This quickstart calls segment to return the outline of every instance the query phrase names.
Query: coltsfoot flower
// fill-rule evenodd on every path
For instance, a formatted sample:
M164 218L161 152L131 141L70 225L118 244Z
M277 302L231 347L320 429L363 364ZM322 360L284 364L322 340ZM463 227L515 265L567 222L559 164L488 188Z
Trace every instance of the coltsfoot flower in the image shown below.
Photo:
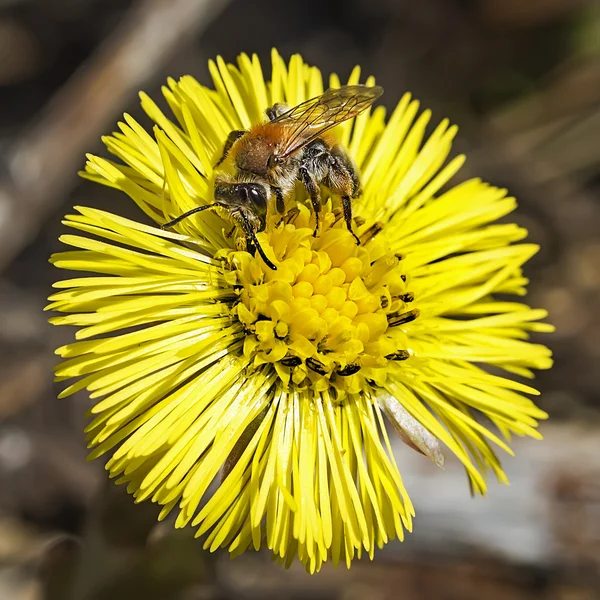
M507 481L493 447L511 452L506 443L512 434L540 437L536 423L547 416L527 397L537 390L511 379L551 367L550 351L527 341L530 332L552 331L544 312L509 298L526 294L522 266L538 248L521 242L527 232L515 224L492 224L516 208L515 199L476 178L449 188L465 157L448 158L456 129L445 120L425 139L431 115L406 94L387 120L381 106L335 128L362 173L363 195L354 203L356 242L344 224L338 198L326 198L320 235L313 237L314 219L304 188L298 186L292 208L282 217L272 213L257 240L277 269L272 271L258 254L239 249L239 236L220 215L207 211L181 221L172 232L83 206L63 222L85 235L64 235L61 240L76 249L51 257L56 267L98 274L59 282L48 309L68 314L52 318L54 324L77 326L76 341L56 351L64 359L55 371L59 381L77 378L60 396L87 389L93 402L87 431L92 459L109 452L108 471L140 501L151 500L162 505L161 519L175 508L177 528L192 523L210 551L226 546L233 555L266 545L286 565L297 556L312 573L328 560L347 562L409 532L414 511L391 451L384 415L407 444L442 465L444 444L464 465L474 493L485 493L487 470ZM168 81L163 93L175 118L170 120L147 95L141 94L142 107L155 125L151 135L128 114L105 143L118 162L89 155L84 177L125 192L159 226L191 209L212 202L213 170L229 132L262 121L266 108L282 100L293 106L324 92L321 73L294 55L288 65L273 51L271 81L265 81L257 57L240 56L236 67L218 59L210 64L215 90L203 86L190 76ZM356 68L347 83L358 84L361 70ZM340 86L339 78L330 76L329 86Z

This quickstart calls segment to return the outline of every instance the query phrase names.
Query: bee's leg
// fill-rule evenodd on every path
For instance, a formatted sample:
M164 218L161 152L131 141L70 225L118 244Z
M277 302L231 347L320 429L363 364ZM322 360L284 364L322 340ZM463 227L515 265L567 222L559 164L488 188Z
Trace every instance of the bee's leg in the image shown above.
M276 207L279 214L284 214L285 210L285 204L283 194L280 188L275 186L270 186L272 191L275 196L276 200Z
M290 110L289 106L283 103L277 103L270 107L266 109L266 114L270 121L274 121L275 120L286 112Z
M215 168L220 166L227 157L231 148L235 142L243 136L247 132L240 130L232 130L229 134L225 143L223 151L221 156L217 163L216 162Z
M300 167L299 172L299 177L306 189L310 197L315 214L315 228L313 236L316 237L320 234L320 220L321 206L320 191L318 183L310 173L306 167Z
M317 138L308 144L304 150L298 177L304 184L310 196L315 213L316 224L314 233L315 237L320 233L320 222L321 204L319 184L326 179L332 159L330 155L328 146L322 138Z
M343 211L345 222L347 226L348 231L352 234L356 241L357 245L360 245L360 240L353 230L352 227L352 209L351 200L349 196L345 195L342 198L342 203Z
M332 147L330 156L331 160L328 176L328 184L331 189L341 194L344 219L348 229L355 239L359 246L360 240L354 232L352 228L352 208L351 199L358 197L360 194L360 182L357 170L352 160L344 149L340 145Z

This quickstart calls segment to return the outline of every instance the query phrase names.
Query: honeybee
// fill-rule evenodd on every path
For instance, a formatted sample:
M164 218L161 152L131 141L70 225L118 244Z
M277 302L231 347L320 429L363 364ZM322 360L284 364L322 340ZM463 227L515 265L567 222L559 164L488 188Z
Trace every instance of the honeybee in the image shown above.
M276 271L276 266L267 258L256 237L256 233L265 229L268 209L274 199L276 212L285 213L286 200L294 191L297 180L303 184L310 198L315 215L315 236L319 235L321 207L320 184L341 197L344 219L348 229L359 243L358 238L352 229L352 200L361 194L360 175L347 151L329 130L341 123L360 114L375 102L384 93L380 86L351 85L329 90L292 108L279 102L266 110L267 122L255 125L247 131L235 130L230 132L220 158L215 167L219 167L227 158L233 161L234 175L221 174L214 179L214 203L195 208L164 224L162 228L169 228L192 215L205 210L216 209L244 232L247 241L253 245L268 267Z

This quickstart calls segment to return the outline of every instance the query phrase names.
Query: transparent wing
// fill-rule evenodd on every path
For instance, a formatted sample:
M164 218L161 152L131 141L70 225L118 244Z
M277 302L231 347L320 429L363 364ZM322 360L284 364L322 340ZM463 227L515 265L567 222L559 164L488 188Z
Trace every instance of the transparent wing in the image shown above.
M325 131L332 128L338 124L356 116L373 104L383 94L383 88L379 86L352 85L328 90L322 95L309 100L283 113L272 122L287 125L285 142L277 154L282 158L287 157L315 139Z

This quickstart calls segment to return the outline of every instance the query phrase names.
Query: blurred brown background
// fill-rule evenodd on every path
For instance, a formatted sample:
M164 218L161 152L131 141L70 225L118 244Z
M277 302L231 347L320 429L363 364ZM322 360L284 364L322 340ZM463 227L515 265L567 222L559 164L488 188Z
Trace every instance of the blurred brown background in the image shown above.
M148 600L295 599L454 600L482 598L581 600L600 598L600 311L600 4L590 0L143 0L0 0L0 485L0 600ZM60 275L47 264L48 255L59 248L60 218L74 204L92 205L139 217L127 197L76 179L86 151L103 152L99 141L126 109L139 117L136 92L142 88L157 97L164 78L190 73L208 85L207 58L220 54L232 61L239 51L256 52L267 65L272 45L285 55L300 51L306 60L344 77L357 62L387 89L383 100L390 108L407 89L433 110L435 123L447 116L461 127L456 151L469 154L462 177L479 176L511 190L521 201L516 218L544 248L529 266L531 304L548 308L558 333L546 340L556 354L556 368L538 376L542 405L553 417L543 427L545 442L514 441L518 459L505 459L511 487L492 485L487 499L470 499L464 473L452 462L443 473L404 447L398 447L398 461L417 510L415 531L404 544L392 543L373 562L357 561L351 570L327 568L310 578L298 566L284 572L260 552L231 561L225 552L206 556L188 534L155 524L155 509L149 505L134 506L121 490L106 483L101 461L87 464L82 430L89 401L84 393L58 402L52 381L53 349L71 339L72 332L48 326L42 310L52 282Z

